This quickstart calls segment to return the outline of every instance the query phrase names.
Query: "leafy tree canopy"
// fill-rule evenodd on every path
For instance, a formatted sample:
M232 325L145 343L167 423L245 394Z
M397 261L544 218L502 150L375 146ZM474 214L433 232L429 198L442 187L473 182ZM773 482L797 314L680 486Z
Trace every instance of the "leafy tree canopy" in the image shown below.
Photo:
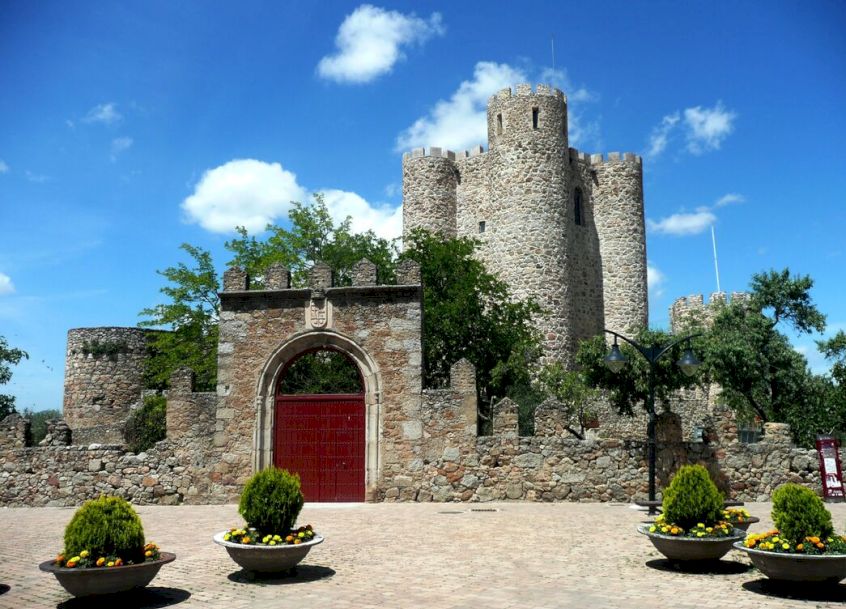
M249 235L244 227L237 227L238 238L227 242L226 246L234 255L230 263L245 269L251 279L251 288L263 288L265 271L273 264L283 264L291 273L293 287L305 287L308 269L317 262L325 262L335 271L335 285L350 285L352 265L365 257L377 266L380 283L389 284L395 282L396 247L393 242L377 237L373 231L355 234L351 232L351 218L347 218L336 227L327 208L323 197L317 192L311 205L294 202L294 207L289 213L290 229L271 224L266 227L267 236L261 239Z
M149 318L140 322L139 326L153 328L167 328L171 332L161 332L150 343L151 354L147 360L145 373L147 386L153 388L165 388L173 371L181 366L191 367L196 375L196 385L199 390L213 391L216 383L219 301L218 294L220 286L210 253L204 249L187 244L180 246L191 258L191 265L181 262L158 273L170 282L159 291L170 299L167 303L144 309L140 314Z
M630 345L621 341L620 348L627 361L626 365L618 372L612 372L604 362L609 350L604 336L598 336L581 342L577 352L576 359L577 366L582 370L586 383L592 387L606 390L610 401L620 414L632 415L636 404L641 403L645 409L649 388L650 367L646 358ZM682 356L685 343L673 347L658 360L655 369L655 392L656 404L660 401L666 403L672 393L680 389L689 388L697 384L699 375L687 376L683 373L676 363ZM662 348L669 345L680 337L659 330L643 329L632 339L645 348Z
M538 359L540 352L538 334L531 320L534 315L540 314L540 307L532 300L520 302L513 300L506 284L486 271L483 264L473 256L476 243L469 238L449 239L421 230L415 230L408 238L401 258L415 260L420 266L423 285L424 386L438 387L448 385L450 366L463 357L476 367L478 389L483 397L506 396L513 386L530 386L530 365Z
M581 371L569 370L560 362L553 362L544 366L539 372L536 385L542 393L555 399L562 407L565 420L565 429L579 439L583 439L587 422L595 416L592 406L599 397L600 392L589 385L585 374Z
M21 349L10 347L5 337L0 336L0 385L4 385L10 381L12 376L12 371L11 367L18 364L23 359L28 358L28 354ZM10 395L0 394L0 420L15 412L15 397Z

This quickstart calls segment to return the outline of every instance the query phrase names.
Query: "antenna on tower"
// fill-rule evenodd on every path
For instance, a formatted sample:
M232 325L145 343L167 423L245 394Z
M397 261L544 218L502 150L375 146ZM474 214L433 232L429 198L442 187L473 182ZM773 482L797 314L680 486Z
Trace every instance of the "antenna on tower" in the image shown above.
M551 35L551 49L552 63L552 67L553 73L555 70L555 56L554 41L554 37L555 36Z
M719 269L718 265L717 250L714 224L711 225L711 230L714 260L716 277L717 287L717 291L721 292L720 283Z

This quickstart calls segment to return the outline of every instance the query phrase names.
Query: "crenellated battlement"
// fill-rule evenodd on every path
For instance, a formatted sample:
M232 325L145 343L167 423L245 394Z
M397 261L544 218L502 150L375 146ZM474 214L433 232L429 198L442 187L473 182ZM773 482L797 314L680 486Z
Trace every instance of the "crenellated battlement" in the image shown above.
M544 96L547 97L555 97L559 98L566 104L567 98L563 91L548 84L540 83L533 89L530 83L521 83L516 85L513 90L511 87L503 88L489 98L489 105L501 101L507 100L513 97Z
M748 302L750 295L745 292L732 292L729 300L725 291L712 292L707 303L702 294L695 294L679 298L674 301L669 310L671 331L675 333L682 331L690 324L702 324L706 327L710 326L720 309L731 302L738 303Z
M642 164L642 157L632 152L627 152L623 153L617 152L609 152L606 157L603 153L590 154L590 165L596 165L622 163L624 163L641 166Z

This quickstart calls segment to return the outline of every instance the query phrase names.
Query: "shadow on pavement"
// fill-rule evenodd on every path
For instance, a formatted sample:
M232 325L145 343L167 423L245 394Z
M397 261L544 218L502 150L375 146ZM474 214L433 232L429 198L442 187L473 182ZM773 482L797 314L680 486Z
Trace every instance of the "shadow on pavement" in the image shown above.
M0 595L7 593L10 589L10 586L5 584L0 584Z
M228 576L228 580L239 583L262 585L286 585L291 584L306 583L332 577L336 572L332 569L327 567L307 565L301 565L296 567L287 573L283 574L272 573L266 574L240 570L232 573Z
M743 583L742 587L748 591L767 596L793 600L812 601L846 602L846 586L838 584L812 584L797 582L782 582L771 580L767 577Z
M120 609L158 609L179 604L190 598L191 593L182 589L166 587L147 587L116 594L99 596L72 598L57 605L57 609L82 609L111 608L120 607Z
M653 569L666 572L703 574L724 575L742 574L751 570L751 566L740 562L719 560L718 561L694 562L684 562L672 561L665 559L656 559L645 562L646 566Z

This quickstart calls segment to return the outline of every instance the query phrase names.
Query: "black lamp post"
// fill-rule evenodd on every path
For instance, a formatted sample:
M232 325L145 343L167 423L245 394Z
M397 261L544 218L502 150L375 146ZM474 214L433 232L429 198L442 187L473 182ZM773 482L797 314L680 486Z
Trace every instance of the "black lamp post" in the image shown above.
M655 430L656 418L654 400L655 395L656 369L657 361L674 347L683 342L688 342L684 353L677 363L685 375L692 376L701 364L692 351L690 345L690 340L702 334L695 334L678 339L665 346L658 346L645 347L626 337L613 331L605 329L605 332L614 336L614 342L609 353L605 358L605 364L612 372L617 373L627 364L627 357L619 350L618 339L625 341L633 347L645 358L649 365L648 394L646 406L648 415L647 436L648 450L649 514L655 514L656 445Z

